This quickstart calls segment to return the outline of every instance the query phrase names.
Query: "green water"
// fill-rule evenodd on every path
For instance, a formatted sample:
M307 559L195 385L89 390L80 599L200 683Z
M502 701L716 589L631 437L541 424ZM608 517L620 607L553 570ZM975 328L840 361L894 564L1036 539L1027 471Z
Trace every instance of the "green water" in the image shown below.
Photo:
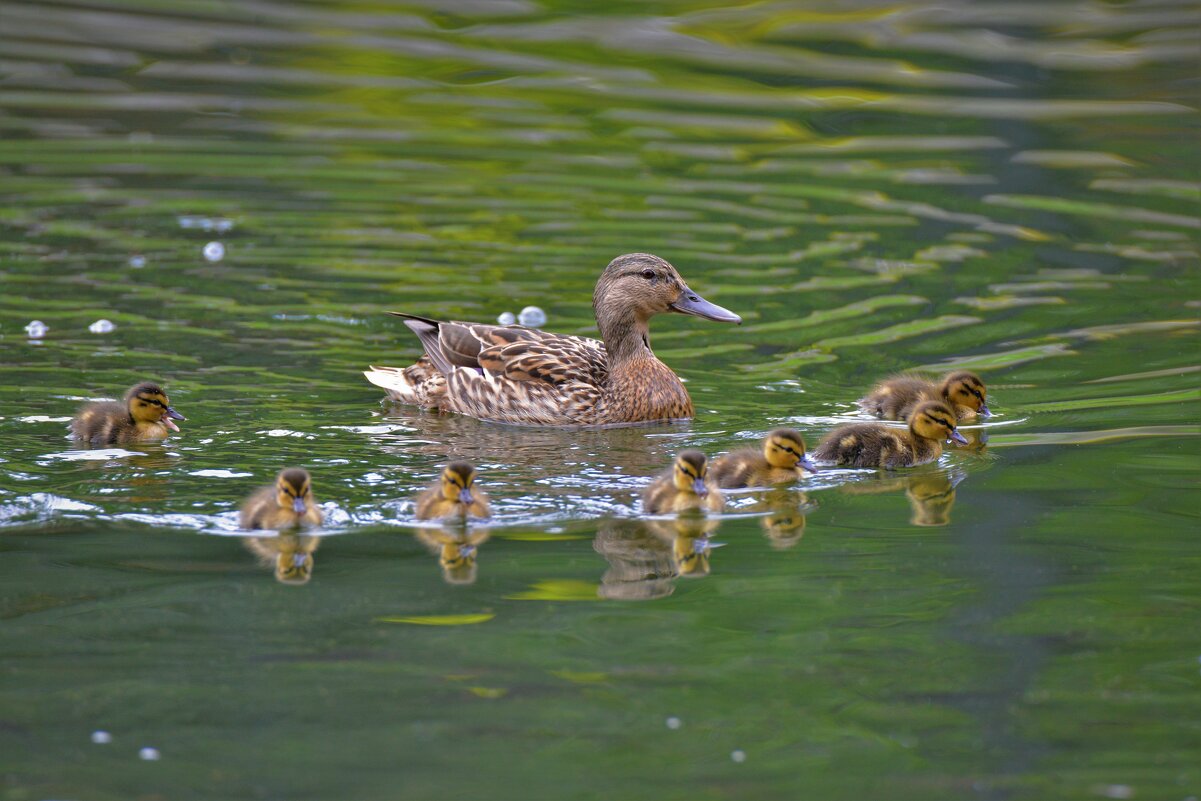
M1196 543L1201 450L1197 5L1189 3L787 4L450 2L307 4L50 0L0 6L0 799L1186 799L1201 796L1201 564ZM591 285L611 257L644 250L670 259L698 292L745 317L740 328L672 315L652 323L655 352L686 379L698 411L692 424L584 432L524 430L386 405L359 372L369 364L404 364L420 353L416 340L388 310L484 321L537 304L557 331L592 333ZM671 524L638 519L638 491L683 446L725 452L787 422L816 442L876 378L900 369L978 369L996 415L937 463L894 475L831 469L787 491L733 494L703 578L674 575ZM444 581L434 531L414 528L412 498L450 457L474 460L495 507L470 583ZM187 422L167 443L103 452L75 450L64 425L84 398L113 397L143 378L162 381ZM331 525L307 543L245 538L235 525L239 501L285 465L307 465ZM312 580L300 587L273 580L275 552L312 551ZM35 318L50 330L34 341L22 329ZM209 241L225 246L219 262L201 255ZM100 317L117 324L107 335L87 330Z

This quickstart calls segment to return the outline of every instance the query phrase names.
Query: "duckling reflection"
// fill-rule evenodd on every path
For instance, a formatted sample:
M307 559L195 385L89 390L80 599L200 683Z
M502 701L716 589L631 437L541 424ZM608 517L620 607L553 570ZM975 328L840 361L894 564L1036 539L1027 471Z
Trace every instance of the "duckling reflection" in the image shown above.
M479 546L489 539L490 533L487 529L476 528L453 530L445 527L440 529L417 529L416 537L437 557L444 581L449 584L466 585L474 583L477 577L477 555Z
M625 519L609 519L602 522L593 541L594 550L608 562L609 568L602 576L598 594L603 598L615 600L648 600L669 596L674 592L675 565L670 551L648 528L644 521Z
M956 486L963 480L964 475L951 475L941 471L896 478L859 482L843 485L840 489L843 493L861 495L890 493L903 490L911 508L910 523L915 526L933 527L944 526L951 522L951 511L956 498Z
M750 511L768 510L768 514L760 518L760 524L772 547L781 550L793 547L800 541L804 534L807 521L805 511L810 504L807 495L781 488L764 493L759 501L745 510Z
M303 585L310 581L314 566L314 554L320 543L320 538L308 535L288 534L282 534L271 537L250 537L242 539L245 547L256 556L261 566L272 570L276 580L282 584L293 585Z
M713 543L709 537L720 526L720 520L692 515L683 515L669 520L646 520L648 528L660 541L670 544L672 563L677 575L689 578L696 578L708 575L710 571L710 554L713 549L721 547L724 543Z

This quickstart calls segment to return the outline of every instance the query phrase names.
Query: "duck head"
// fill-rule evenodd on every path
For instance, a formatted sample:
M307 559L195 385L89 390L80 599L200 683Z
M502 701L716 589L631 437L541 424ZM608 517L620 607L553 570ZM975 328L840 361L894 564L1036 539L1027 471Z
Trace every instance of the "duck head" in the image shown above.
M987 391L985 385L977 375L969 371L960 370L949 373L943 379L940 389L941 395L953 406L962 406L972 410L981 417L990 417L991 413L987 406Z
M790 469L801 468L811 473L815 473L819 470L807 456L805 443L800 433L793 429L778 429L771 432L764 440L764 456L769 464L774 468L781 469Z
M308 511L309 505L312 501L311 478L307 470L300 468L290 468L282 471L278 474L276 481L276 492L277 502L280 507L291 511L298 516L302 516Z
M689 494L694 494L702 498L708 495L709 490L705 482L707 471L707 461L705 456L702 452L695 450L687 450L680 453L676 458L673 465L672 477L675 488L681 492Z
M144 382L129 389L125 395L125 402L132 419L139 423L159 423L172 431L179 432L179 428L173 421L187 419L171 407L168 397L159 385L152 382Z
M922 403L914 410L909 419L909 428L915 436L941 441L950 439L961 444L967 444L967 440L958 431L956 425L956 416L946 404L936 401Z
M475 499L471 491L476 475L475 467L469 463L460 461L448 464L443 470L440 478L442 495L445 500L469 506Z

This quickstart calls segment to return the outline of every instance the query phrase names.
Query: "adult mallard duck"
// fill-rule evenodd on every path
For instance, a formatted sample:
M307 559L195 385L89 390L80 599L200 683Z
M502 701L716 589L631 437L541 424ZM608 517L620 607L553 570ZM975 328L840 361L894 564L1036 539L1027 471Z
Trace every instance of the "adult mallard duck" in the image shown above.
M396 312L422 341L426 355L408 368L373 367L364 375L396 400L497 422L552 426L597 426L692 418L693 408L688 392L673 371L656 358L650 347L649 319L658 313L677 312L723 322L741 323L739 315L708 302L691 290L671 264L651 254L637 253L617 257L605 268L594 289L593 307L603 341L522 327L438 321Z

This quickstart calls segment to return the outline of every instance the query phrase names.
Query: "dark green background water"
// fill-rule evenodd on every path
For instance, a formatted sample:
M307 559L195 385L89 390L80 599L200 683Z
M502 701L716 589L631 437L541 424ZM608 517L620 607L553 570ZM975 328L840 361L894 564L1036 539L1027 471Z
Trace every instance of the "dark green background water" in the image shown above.
M1201 796L1201 650L1197 484L1201 476L1198 248L1198 7L1191 3L784 4L497 2L330 3L55 0L0 5L0 799L965 799L1187 798ZM677 316L653 323L656 352L688 381L699 413L691 425L577 433L512 429L384 405L358 372L368 364L404 364L420 351L388 309L482 321L538 304L556 331L591 332L591 285L611 257L638 249L668 257L700 293L746 318L740 329ZM719 453L790 421L816 442L875 378L903 368L978 368L991 388L987 443L900 476L834 470L785 493L735 495L706 578L672 578L667 535L636 521L643 482L684 445ZM307 465L331 519L307 586L280 585L237 533L235 509L248 492L291 464ZM451 456L475 460L497 512L472 585L450 585L413 527L411 498ZM181 436L127 453L74 451L64 424L85 397L113 397L139 379L160 379L188 420ZM39 342L22 331L35 318L51 328ZM219 263L201 256L210 240L227 248ZM87 331L102 316L118 325L110 335Z

